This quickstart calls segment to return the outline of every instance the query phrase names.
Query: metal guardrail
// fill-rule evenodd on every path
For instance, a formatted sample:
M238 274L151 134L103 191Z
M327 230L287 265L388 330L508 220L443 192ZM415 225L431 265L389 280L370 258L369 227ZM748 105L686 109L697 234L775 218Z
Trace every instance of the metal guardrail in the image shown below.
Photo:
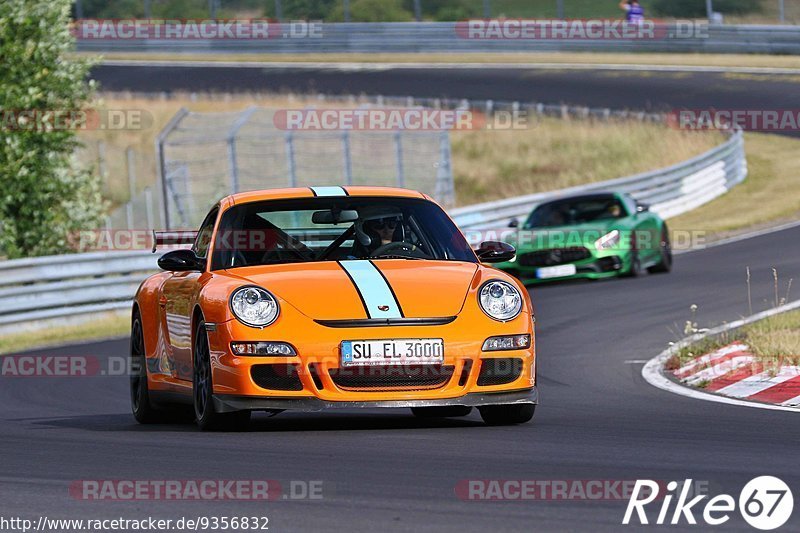
M703 30L687 32L686 24L668 23L659 26L653 37L632 39L616 38L595 39L579 38L545 39L464 39L463 22L400 22L396 23L323 23L319 35L296 38L232 39L205 40L201 39L108 39L78 40L78 51L96 52L181 53L417 53L579 51L734 53L800 54L800 27L760 25L721 25L699 26Z
M0 262L0 333L15 331L34 322L62 321L104 312L127 310L139 285L146 275L157 269L157 256L149 252L129 251L125 252L100 252L35 258ZM556 191L485 203L452 210L450 214L463 230L490 228L507 225L508 219L527 215L537 203L562 195L601 190L618 190L631 193L637 200L650 203L653 210L667 218L690 210L719 196L746 178L747 171L742 132L736 132L723 144L697 157L674 166L633 176Z
M465 230L496 228L506 226L510 219L526 217L537 204L561 196L599 191L620 191L629 193L637 200L650 204L652 210L666 219L691 210L723 194L747 177L747 165L744 148L743 132L734 132L725 143L687 161L665 168L628 177L594 183L551 192L540 193L480 204L451 210L450 214L458 225Z

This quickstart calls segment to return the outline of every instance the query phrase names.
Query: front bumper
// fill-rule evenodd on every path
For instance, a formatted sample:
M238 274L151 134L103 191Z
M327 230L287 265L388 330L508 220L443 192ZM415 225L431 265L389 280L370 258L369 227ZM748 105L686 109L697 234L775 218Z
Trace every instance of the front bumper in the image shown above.
M628 251L615 253L611 255L596 252L590 257L584 260L568 263L561 263L553 266L561 266L572 264L577 268L574 275L552 278L539 278L537 271L545 266L522 266L518 261L506 262L497 265L497 268L513 274L527 282L537 283L570 279L599 279L617 276L630 270L632 256Z
M456 406L477 407L495 405L528 404L538 404L538 390L535 386L530 389L517 391L488 393L470 393L460 397L444 399L393 400L373 401L327 401L314 397L261 397L226 395L214 395L213 400L217 412L231 412L244 410L259 411L281 411L288 410L306 412L316 412L332 409L410 408L425 407L443 407Z

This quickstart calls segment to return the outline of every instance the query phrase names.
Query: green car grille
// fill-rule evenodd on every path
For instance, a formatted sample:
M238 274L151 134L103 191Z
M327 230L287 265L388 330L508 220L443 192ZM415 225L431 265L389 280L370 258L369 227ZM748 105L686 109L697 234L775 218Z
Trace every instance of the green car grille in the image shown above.
M591 254L587 248L581 247L572 247L570 248L559 248L540 250L519 255L517 259L518 263L522 266L531 267L539 267L554 266L571 263L590 258Z

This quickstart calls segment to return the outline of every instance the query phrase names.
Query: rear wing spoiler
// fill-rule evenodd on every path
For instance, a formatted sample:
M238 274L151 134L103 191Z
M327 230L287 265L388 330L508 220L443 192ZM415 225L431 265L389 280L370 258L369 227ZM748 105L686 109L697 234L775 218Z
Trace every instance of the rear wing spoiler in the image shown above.
M153 231L153 243L152 252L155 253L159 247L168 246L182 246L193 245L198 235L198 231Z

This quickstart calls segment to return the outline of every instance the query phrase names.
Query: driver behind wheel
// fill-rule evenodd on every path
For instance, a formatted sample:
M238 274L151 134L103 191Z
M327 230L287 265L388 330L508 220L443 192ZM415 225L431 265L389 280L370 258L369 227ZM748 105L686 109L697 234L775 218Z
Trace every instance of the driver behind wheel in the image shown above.
M385 217L378 219L370 220L365 222L365 227L369 233L378 234L379 242L373 243L375 248L389 243L403 240L402 233L398 231L399 222L398 217Z

